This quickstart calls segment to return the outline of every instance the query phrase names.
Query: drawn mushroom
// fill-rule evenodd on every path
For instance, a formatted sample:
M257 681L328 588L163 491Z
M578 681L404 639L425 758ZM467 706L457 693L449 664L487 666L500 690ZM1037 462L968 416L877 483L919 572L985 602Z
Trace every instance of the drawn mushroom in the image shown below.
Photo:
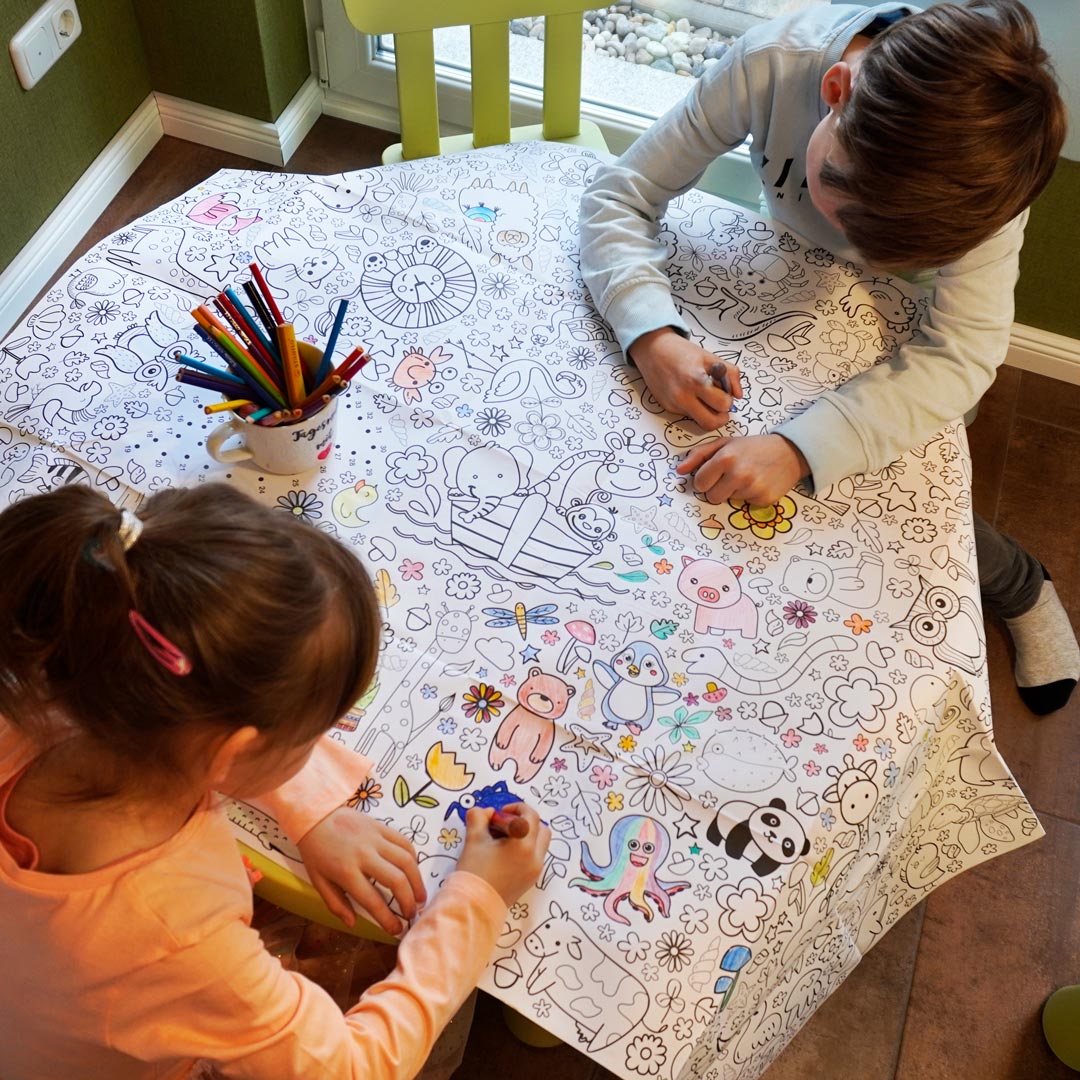
M558 673L566 673L572 664L576 663L587 664L591 658L591 648L596 642L596 634L594 626L589 621L578 620L565 623L563 628L569 633L569 639L560 656L557 665Z

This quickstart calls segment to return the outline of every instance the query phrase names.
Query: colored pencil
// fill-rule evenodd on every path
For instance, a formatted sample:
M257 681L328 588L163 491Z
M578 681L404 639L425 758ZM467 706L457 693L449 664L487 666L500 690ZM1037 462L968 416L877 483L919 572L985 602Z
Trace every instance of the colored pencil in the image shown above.
M236 391L235 385L203 374L184 369L180 369L176 374L176 381L214 391L221 394L228 395Z
M235 290L231 288L225 288L224 294L232 304L237 313L246 323L250 328L251 334L255 337L266 352L273 358L274 362L279 362L279 358L276 352L276 345L267 338L260 327L256 318L251 315L243 304Z
M250 355L258 361L272 381L276 381L277 357L263 345L259 335L253 331L248 322L244 317L245 313L238 311L228 295L222 294L217 300L230 316L230 320L237 325L237 335L242 341Z
M349 382L371 359L369 354L363 353L358 350L354 351L359 355L353 355L351 360L348 360L340 366L337 372L342 379Z
M286 403L284 397L278 388L255 360L239 346L231 336L222 332L217 332L213 335L233 356L237 363L247 371L270 396L282 406Z
M337 313L323 355L321 363L316 373L314 382L317 385L323 381L332 369L332 355L337 342L348 306L348 300L342 299L339 303Z
M224 411L230 411L237 410L241 407L254 404L248 400L236 399L204 406L203 410L205 414L209 415Z
M256 423L269 416L275 411L271 409L264 407L249 414L245 419L250 423Z
M253 262L249 266L253 276L274 320L278 324L283 324L285 320L257 264Z
M296 343L294 328L289 322L278 325L277 332L289 403L295 407L305 398L305 389L303 371Z
M318 398L331 393L343 386L344 382L337 374L331 372L300 404L303 409Z
M274 338L276 331L276 326L263 298L254 282L250 280L243 283L243 287L256 314L262 323L265 331L270 338Z
M233 382L240 386L244 385L243 380L229 372L223 371L177 350L173 354L173 358L176 362L208 375Z
M209 347L223 359L231 372L245 383L250 394L262 404L277 409L280 404L279 400L266 392L258 381L240 365L236 361L233 356L211 333L204 324L199 324L195 328L197 334Z

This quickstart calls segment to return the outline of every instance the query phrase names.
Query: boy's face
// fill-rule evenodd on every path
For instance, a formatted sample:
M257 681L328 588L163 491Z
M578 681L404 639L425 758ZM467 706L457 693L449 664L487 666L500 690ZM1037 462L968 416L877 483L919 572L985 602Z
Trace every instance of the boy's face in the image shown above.
M847 196L828 185L822 183L820 173L825 161L841 169L846 162L836 134L838 110L830 109L829 113L819 123L811 135L806 152L807 187L813 205L834 228L843 234L843 228L837 215L838 210L848 201Z

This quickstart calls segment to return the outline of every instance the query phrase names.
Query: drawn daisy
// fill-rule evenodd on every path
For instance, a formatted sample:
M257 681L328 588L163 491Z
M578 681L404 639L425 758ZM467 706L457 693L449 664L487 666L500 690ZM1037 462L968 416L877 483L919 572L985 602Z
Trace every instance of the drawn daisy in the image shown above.
M671 930L662 934L654 952L654 959L672 973L677 973L689 964L693 956L694 950L691 942L688 936L680 931Z
M377 806L382 796L381 787L375 779L370 777L361 784L347 801L348 807L358 808L363 812L369 812Z
M486 408L481 410L476 414L475 421L478 431L486 437L498 437L504 434L509 430L511 423L511 416L502 409L494 408Z
M624 772L629 776L626 785L631 792L629 800L631 806L642 805L645 813L653 813L655 808L661 815L670 809L678 811L690 796L688 788L694 782L690 777L693 768L688 764L680 764L682 756L680 750L669 753L660 747L647 747L638 755L634 755L631 759L635 764L624 767Z
M464 699L462 710L467 717L482 723L488 722L492 717L498 716L505 704L502 693L494 687L482 682L477 685L471 686L468 692L463 695Z
M279 508L301 520L308 521L315 521L322 517L323 502L319 499L315 493L309 493L302 489L295 491L289 491L285 495L277 497L276 503Z

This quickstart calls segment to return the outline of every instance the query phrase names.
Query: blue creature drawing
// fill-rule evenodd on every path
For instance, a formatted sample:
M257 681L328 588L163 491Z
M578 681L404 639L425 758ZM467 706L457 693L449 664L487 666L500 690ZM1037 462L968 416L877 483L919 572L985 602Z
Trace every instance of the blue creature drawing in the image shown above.
M664 917L670 915L670 897L689 886L689 881L664 881L658 874L670 850L671 844L669 834L662 824L644 815L627 815L617 821L609 836L609 863L602 866L593 859L586 842L582 841L581 866L586 878L574 878L568 884L595 896L604 896L604 912L614 922L629 925L631 920L617 910L624 899L650 923L656 915L648 901L650 896Z
M506 781L499 781L494 784L464 794L447 809L444 820L456 813L461 821L465 822L467 811L475 807L488 808L500 810L510 805L523 802L522 797L508 790Z
M669 674L657 648L649 642L637 641L629 644L612 658L612 662L594 661L593 669L598 681L607 689L600 705L605 727L616 730L623 724L636 736L653 724L655 706L679 700L680 692L668 684Z

